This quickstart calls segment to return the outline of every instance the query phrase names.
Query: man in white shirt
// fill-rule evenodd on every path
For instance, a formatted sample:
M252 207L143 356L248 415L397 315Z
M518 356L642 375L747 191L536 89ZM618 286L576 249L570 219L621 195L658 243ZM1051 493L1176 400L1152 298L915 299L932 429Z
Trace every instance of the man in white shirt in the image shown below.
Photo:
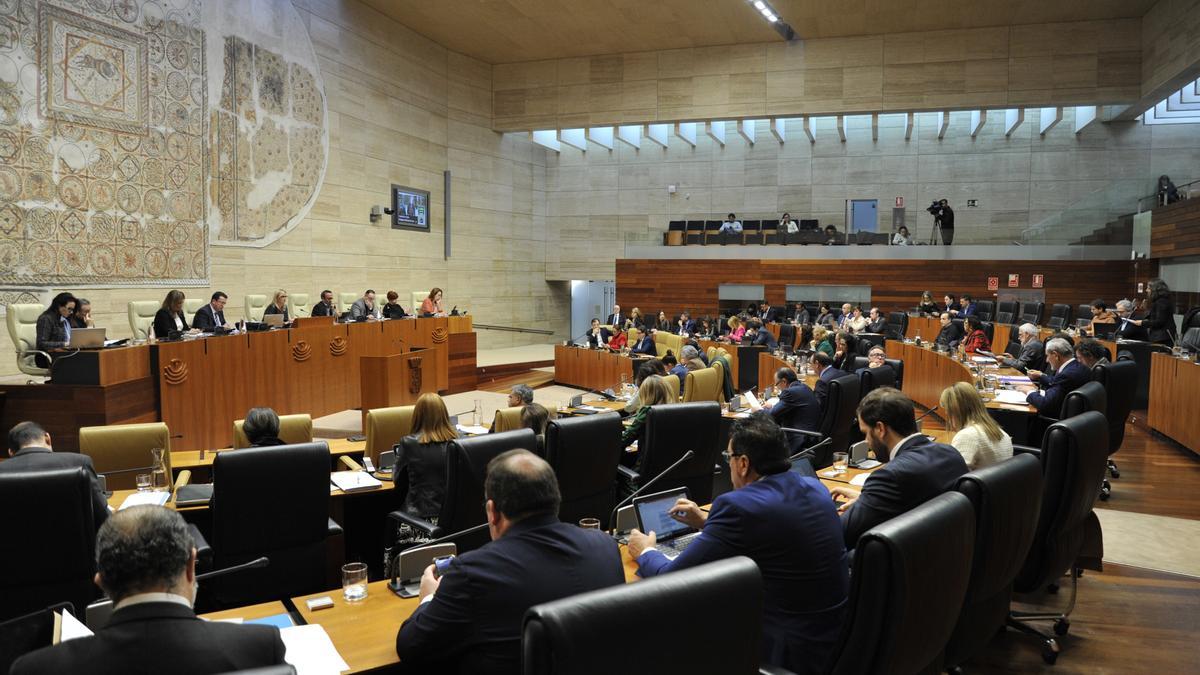
M736 217L734 213L729 213L719 229L719 234L741 234L743 230L742 224Z

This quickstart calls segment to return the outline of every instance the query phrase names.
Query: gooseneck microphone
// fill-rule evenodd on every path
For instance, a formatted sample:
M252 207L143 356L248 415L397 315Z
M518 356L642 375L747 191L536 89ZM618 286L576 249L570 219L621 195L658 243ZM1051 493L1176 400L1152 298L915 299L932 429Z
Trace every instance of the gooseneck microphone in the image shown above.
M615 537L615 523L617 512L623 507L645 491L651 486L664 477L681 464L695 456L694 450L688 450L677 460L672 464L632 493L614 507L610 515L609 522Z
M940 405L936 405L930 409L926 412L918 417L913 422L918 422L933 413L940 408Z
M245 570L266 567L270 564L268 556L263 556L251 561L230 567L210 571L196 575L196 580L201 581Z

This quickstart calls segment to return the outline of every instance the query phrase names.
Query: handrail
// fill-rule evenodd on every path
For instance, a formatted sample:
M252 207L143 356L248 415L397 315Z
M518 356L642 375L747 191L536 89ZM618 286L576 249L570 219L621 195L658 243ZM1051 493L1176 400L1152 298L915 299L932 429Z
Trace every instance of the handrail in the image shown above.
M529 333L545 335L554 335L553 331L546 330L506 326L502 326L474 323L473 328L478 329L497 330L502 331L522 333Z
M1188 199L1191 192L1190 187L1200 184L1200 179L1198 179L1181 185L1175 186L1180 196L1180 200ZM1137 213L1144 212L1143 202L1148 199L1156 200L1151 208L1159 206L1157 202L1159 194L1157 190L1154 193L1140 197L1137 202Z

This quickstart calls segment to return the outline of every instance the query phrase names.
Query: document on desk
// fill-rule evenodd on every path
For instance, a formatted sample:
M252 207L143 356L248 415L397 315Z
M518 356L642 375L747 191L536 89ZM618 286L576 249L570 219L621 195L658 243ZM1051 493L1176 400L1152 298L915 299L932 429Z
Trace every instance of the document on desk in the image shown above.
M331 483L344 492L352 492L376 489L382 487L382 482L364 471L337 471L330 474Z
M994 400L999 403L1014 404L1024 405L1026 402L1027 393L1013 390L1000 390L996 392Z
M460 425L456 426L460 432L467 435L483 435L488 433L488 428L478 425Z
M280 629L280 636L285 645L285 661L295 667L298 675L331 675L350 670L349 666L340 655L323 627L317 623L299 626L292 626Z
M1032 384L1032 380L1027 376L1022 375L1018 376L1000 376L997 378L1000 383L1010 385Z
M128 496L122 503L118 510L122 510L134 506L147 505L164 506L169 499L171 494L165 491L139 491Z
M84 637L93 636L94 634L90 629L77 619L68 611L55 612L54 623L55 621L54 631L53 644L57 644L64 641Z

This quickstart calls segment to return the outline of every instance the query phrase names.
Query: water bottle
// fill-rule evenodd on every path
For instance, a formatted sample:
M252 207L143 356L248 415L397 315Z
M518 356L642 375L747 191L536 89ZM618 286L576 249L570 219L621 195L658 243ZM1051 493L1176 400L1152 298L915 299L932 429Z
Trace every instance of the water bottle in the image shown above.
M151 448L152 458L151 481L151 489L155 491L165 491L169 489L169 481L165 464L165 450L162 448Z

